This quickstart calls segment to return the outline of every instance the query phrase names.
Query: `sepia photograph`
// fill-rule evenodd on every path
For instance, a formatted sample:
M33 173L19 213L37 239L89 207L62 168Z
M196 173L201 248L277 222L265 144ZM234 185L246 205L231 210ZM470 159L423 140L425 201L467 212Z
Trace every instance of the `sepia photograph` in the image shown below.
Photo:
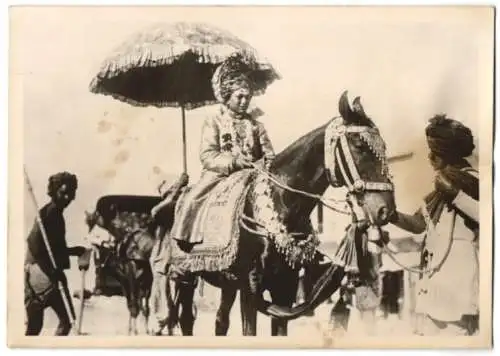
M292 348L492 348L494 59L494 6L359 7L339 6L15 6L10 8L9 99L9 140L7 340L9 347Z

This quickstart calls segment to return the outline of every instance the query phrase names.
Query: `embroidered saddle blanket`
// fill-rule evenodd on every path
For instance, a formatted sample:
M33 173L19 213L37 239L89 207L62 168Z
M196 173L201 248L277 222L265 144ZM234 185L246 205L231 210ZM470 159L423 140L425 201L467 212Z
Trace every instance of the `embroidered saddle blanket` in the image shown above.
M200 244L196 244L191 251L185 252L179 248L175 240L170 239L170 263L177 269L190 272L209 271L220 271L228 269L236 258L238 247L240 228L239 219L244 210L248 189L256 174L251 170L242 170L235 173L217 183L197 210L196 216L191 217L193 224L190 231L193 236L201 236L204 241ZM176 205L175 220L172 231L176 231L176 224L184 223L179 220L185 195L190 192L188 187L180 196Z

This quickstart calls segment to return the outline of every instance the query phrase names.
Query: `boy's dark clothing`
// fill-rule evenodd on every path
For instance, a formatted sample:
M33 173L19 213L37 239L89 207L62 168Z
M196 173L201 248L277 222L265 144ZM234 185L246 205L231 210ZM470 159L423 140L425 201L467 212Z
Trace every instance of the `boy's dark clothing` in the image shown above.
M62 271L70 268L69 252L65 238L66 228L62 210L58 209L53 203L47 203L40 211L39 215L42 221L51 250L58 270ZM27 239L28 246L25 263L30 264L37 263L44 272L51 276L55 272L53 267L38 223L36 221Z
M63 271L70 268L70 255L78 254L80 247L68 248L65 237L65 223L62 210L58 208L51 202L40 209L39 213L56 265L56 270L52 264L38 222L35 223L27 239L27 250L25 258L25 307L28 317L26 335L39 335L43 324L43 314L45 308L52 307L59 318L59 324L56 335L68 335L71 325L61 293L58 287L58 281L62 282L65 296L69 304L71 315L76 317L67 286L67 281Z

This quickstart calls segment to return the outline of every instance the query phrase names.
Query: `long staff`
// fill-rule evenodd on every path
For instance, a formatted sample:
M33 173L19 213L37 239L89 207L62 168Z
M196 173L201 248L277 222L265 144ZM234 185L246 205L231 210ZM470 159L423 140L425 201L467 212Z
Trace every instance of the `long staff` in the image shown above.
M85 282L87 269L83 269L81 270L81 274L80 305L79 314L77 324L76 334L81 335L84 311L85 303ZM93 254L93 250L91 250L90 254L89 259L91 259Z
M39 226L40 230L42 234L43 240L51 262L53 268L57 271L57 266L51 249L49 243L45 229L43 223L39 214L39 207L35 198L31 184L25 166L24 168L24 173L26 182L30 196L34 205L36 209L36 220ZM60 281L58 281L58 289L61 295L68 317L73 329L75 322L75 318L70 307L70 303L71 303L68 299L63 283Z

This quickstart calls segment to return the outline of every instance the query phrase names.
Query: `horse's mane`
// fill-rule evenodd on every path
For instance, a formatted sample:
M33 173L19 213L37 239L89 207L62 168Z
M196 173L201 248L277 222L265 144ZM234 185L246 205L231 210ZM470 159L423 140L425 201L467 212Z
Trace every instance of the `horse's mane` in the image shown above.
M314 147L313 142L317 139L319 135L324 133L327 126L331 121L307 133L300 137L276 155L274 162L274 167L280 167L284 166L288 164L293 160L303 155L306 148L310 148ZM355 120L353 124L372 127L373 128L377 127L373 121L369 117L364 114L363 115L356 113L355 116Z
M325 130L328 123L327 123L302 136L285 148L279 153L276 156L273 163L273 168L282 167L288 165L292 160L296 159L304 154L305 148L310 148L314 147L313 142L317 139L319 135L323 134Z

